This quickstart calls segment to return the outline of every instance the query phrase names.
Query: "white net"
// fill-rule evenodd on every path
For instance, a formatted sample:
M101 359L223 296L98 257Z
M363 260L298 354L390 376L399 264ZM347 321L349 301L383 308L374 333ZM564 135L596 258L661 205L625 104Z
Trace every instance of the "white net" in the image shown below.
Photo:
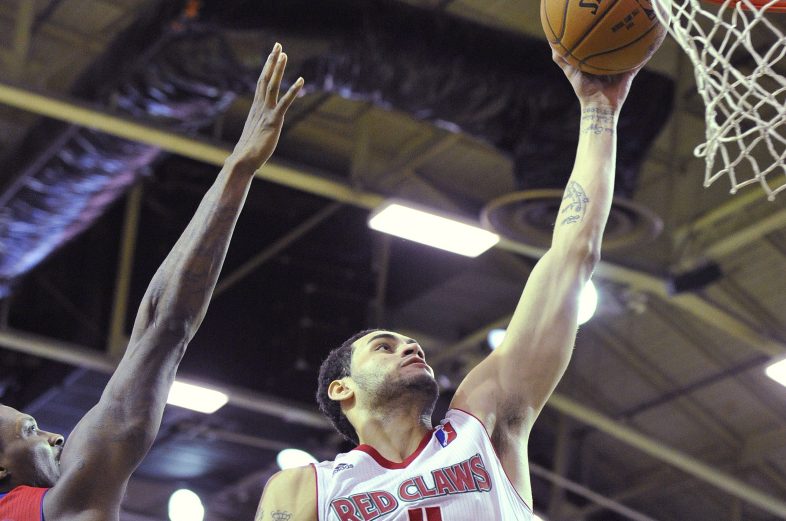
M726 0L719 5L704 4L699 0L654 0L656 14L693 62L698 92L705 102L706 140L693 151L697 157L704 157L706 162L705 187L724 176L730 180L732 193L749 184L760 183L770 200L786 188L786 80L782 71L786 68L786 37L774 18L786 18L786 14L772 13L781 0L773 0L758 6L749 0Z

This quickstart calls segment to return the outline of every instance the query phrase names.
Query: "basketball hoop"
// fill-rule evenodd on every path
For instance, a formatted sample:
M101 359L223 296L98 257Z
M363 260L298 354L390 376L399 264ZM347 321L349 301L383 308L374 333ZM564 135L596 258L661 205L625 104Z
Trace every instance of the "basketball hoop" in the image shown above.
M786 190L786 62L786 38L783 31L767 16L775 12L786 13L786 0L711 0L713 7L702 5L701 0L653 0L655 13L681 47L686 51L694 66L697 89L705 104L706 141L695 148L694 155L705 158L706 165L704 186L708 186L721 177L729 177L732 193L745 186L758 182L772 201L779 192Z

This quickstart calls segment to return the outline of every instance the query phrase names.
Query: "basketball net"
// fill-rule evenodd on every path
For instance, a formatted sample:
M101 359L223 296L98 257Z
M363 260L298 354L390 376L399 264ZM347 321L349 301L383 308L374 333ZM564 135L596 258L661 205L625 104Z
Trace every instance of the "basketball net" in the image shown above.
M785 68L786 40L783 32L767 18L767 11L783 10L782 0L768 0L763 5L750 0L717 0L719 4L712 12L698 0L653 0L656 15L688 55L693 63L697 88L705 103L706 141L695 148L694 155L705 158L706 164L704 187L708 186L721 177L729 177L732 193L749 184L759 182L772 201L776 194L786 189L786 78L773 68L777 64Z

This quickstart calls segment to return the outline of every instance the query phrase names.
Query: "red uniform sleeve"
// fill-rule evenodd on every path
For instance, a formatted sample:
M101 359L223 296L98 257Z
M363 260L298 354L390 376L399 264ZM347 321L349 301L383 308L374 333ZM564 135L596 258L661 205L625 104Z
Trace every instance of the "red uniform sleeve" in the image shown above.
M0 521L44 521L43 510L43 500L44 496L49 489L24 486L19 486L0 498Z

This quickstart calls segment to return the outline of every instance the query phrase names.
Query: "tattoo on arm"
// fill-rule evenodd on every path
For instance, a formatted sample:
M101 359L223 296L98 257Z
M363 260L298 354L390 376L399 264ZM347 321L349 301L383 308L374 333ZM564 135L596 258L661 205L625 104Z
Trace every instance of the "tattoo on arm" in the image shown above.
M273 521L289 521L293 514L286 511L275 511L271 513Z
M563 217L561 224L570 224L582 221L586 212L589 200L583 188L578 182L570 181L567 186L564 194L562 208L560 212Z
M599 135L605 133L614 134L616 129L615 120L615 112L612 108L594 107L590 107L582 110L581 121L581 134L592 134Z

